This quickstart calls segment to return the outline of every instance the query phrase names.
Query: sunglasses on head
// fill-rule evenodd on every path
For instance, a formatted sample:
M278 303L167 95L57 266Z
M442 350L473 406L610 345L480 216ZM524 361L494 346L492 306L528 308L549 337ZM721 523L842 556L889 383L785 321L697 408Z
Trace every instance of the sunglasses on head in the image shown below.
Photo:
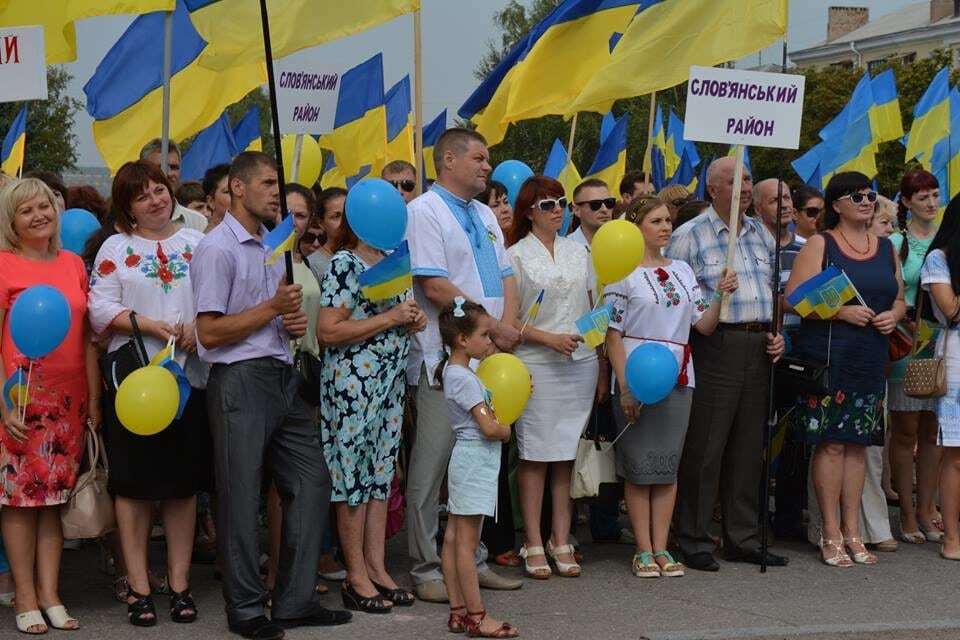
M564 196L559 198L541 199L533 206L544 212L549 212L558 207L563 210L567 205L567 200Z
M393 180L387 181L395 188L399 189L405 192L412 192L416 188L416 184L414 180Z
M671 204L676 207L680 207L690 201L690 198L678 198L671 201Z
M875 203L877 200L877 192L873 191L866 193L862 193L858 192L842 196L837 200L848 198L855 204L861 204L865 200L871 203Z
M800 209L806 216L811 218L815 218L820 215L823 209L819 207L805 207Z
M583 206L588 205L592 211L599 211L603 206L609 210L612 210L616 204L616 199L611 197L611 198L588 200L575 203L578 206Z

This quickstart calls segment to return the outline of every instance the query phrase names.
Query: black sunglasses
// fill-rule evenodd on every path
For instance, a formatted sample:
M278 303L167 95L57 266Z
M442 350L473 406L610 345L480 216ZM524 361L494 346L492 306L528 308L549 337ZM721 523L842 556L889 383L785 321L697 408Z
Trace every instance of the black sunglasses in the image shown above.
M814 218L818 217L822 213L823 209L819 207L805 207L800 209L807 217Z
M860 204L866 199L870 203L876 203L878 194L874 191L869 191L871 192L865 193L857 192L840 197L839 199L849 198L854 204Z
M671 204L676 207L680 207L689 202L691 198L678 198L671 201Z
M319 241L322 242L325 240L323 234L319 234L307 231L302 234L300 241L301 243L312 244Z
M564 196L559 198L540 199L534 206L535 207L544 212L548 212L552 211L557 207L564 209L567 205L567 200Z
M390 180L389 183L395 188L400 189L405 192L413 192L416 187L416 184L414 180Z
M611 197L612 198L598 199L578 202L574 203L579 206L589 205L590 209L595 212L600 210L603 206L609 210L612 210L616 205L616 199Z

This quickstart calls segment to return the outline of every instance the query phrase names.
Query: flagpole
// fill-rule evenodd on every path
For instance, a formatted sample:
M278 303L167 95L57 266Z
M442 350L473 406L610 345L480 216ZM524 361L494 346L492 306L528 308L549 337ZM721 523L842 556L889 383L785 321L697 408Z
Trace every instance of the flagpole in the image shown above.
M422 48L422 23L421 10L417 9L413 14L414 32L414 53L415 97L414 101L415 115L415 160L417 174L424 173L426 168L423 156L423 73ZM416 181L415 193L418 197L422 192L425 176L420 176Z
M285 178L282 155L281 135L279 121L276 84L273 63L273 55L270 35L269 18L266 0L260 0L262 31L267 72L272 121L280 196L281 213L286 210L286 199ZM285 261L286 279L288 284L294 284L292 252L288 250L284 253Z
M164 16L164 32L162 80L163 84L162 95L161 165L162 172L166 175L169 170L170 115L171 89L172 58L173 12L166 12Z
M644 171L644 184L649 186L652 180L653 163L652 158L653 133L655 122L656 100L656 90L650 94L650 110L648 120L647 140L648 140L643 162L645 166L649 168L649 171ZM611 189L614 187L611 184Z
M295 140L292 162L290 182L294 183L298 182L299 178L301 158L304 140L304 134L297 134Z
M762 460L759 514L760 549L761 553L760 568L761 573L766 573L769 541L769 496L771 463L770 454L772 433L778 422L778 413L776 403L776 367L771 363L768 386L768 404L767 419L762 438ZM778 188L775 249L772 282L772 308L771 331L775 336L780 333L781 295L781 243L784 181L783 177L786 153L782 151ZM735 195L734 206L738 206L742 169L743 145L737 145L737 166L734 184ZM787 58L787 39L785 35L783 42L781 72L786 74ZM731 226L739 216L733 217L734 210L738 213L740 209L731 209ZM728 269L731 256L728 252Z
M571 129L567 149L567 158L568 162L572 161L572 155L578 119L578 113L574 113L572 120ZM613 187L611 184L611 190Z

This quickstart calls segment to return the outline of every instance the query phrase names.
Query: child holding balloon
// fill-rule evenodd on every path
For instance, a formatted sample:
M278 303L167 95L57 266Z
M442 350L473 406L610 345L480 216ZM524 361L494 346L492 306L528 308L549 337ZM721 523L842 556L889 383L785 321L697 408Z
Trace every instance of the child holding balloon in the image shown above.
M443 575L450 604L449 631L457 633L465 632L472 637L514 638L519 632L508 623L487 618L480 595L475 556L479 542L483 516L494 516L497 508L497 481L500 463L500 441L510 440L510 427L499 423L490 406L489 394L470 366L471 359L481 359L491 351L490 331L494 322L482 306L459 296L439 314L439 328L445 351L437 370L438 381L443 388L452 427L457 435L448 468L448 502L449 516L441 557Z

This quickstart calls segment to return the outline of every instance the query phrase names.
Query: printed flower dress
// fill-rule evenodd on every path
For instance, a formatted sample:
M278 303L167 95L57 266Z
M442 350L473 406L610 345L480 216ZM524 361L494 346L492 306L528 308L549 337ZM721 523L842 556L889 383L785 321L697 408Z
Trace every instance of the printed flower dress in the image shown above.
M67 299L71 312L71 323L67 336L58 348L46 356L36 359L30 372L29 393L25 419L28 435L24 442L18 442L0 428L0 504L15 507L40 507L58 505L66 502L75 484L83 449L88 396L84 339L87 304L87 276L82 260L71 252L61 251L55 259L47 262L31 260L9 252L0 252L0 309L4 311L2 348L4 381L20 366L26 374L30 368L29 361L14 345L10 331L10 311L20 293L35 285L49 285L59 290Z
M378 334L361 343L325 347L321 383L321 437L333 487L331 501L357 506L372 500L387 500L395 468L402 426L406 360L409 350L409 338L404 328L393 328ZM340 251L334 255L321 285L323 306L351 309L350 320L361 320L378 315L403 301L403 296L375 302L370 301L360 292L359 275L369 267L350 251Z

